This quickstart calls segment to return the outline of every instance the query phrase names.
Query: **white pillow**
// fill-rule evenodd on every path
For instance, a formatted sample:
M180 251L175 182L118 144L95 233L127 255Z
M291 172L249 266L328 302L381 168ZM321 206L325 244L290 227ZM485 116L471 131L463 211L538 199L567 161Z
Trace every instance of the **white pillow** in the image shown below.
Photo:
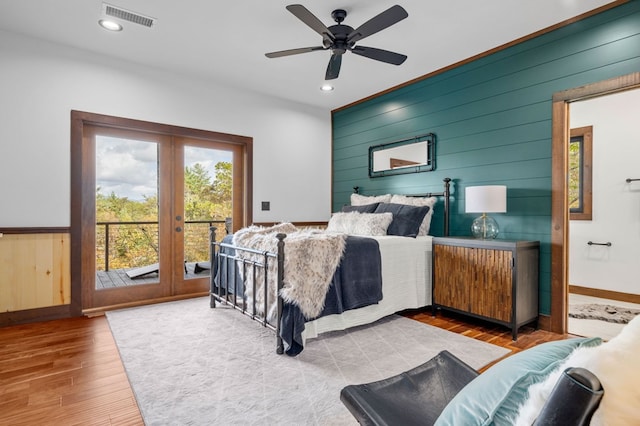
M376 196L366 196L354 193L352 193L350 200L352 206L358 206L371 204L376 203L389 203L392 197L391 194L380 195Z
M387 229L392 221L393 217L392 213L385 213L377 214L369 213L350 212L346 213L335 213L331 218L327 227L327 232L333 232L364 236L382 236L387 234Z
M429 212L425 216L420 226L419 230L418 235L421 236L429 235L430 224L433 213L434 207L437 201L437 197L412 197L401 195L394 194L391 198L391 203L422 207L423 206L429 206Z
M542 382L530 387L527 401L521 406L515 425L531 425L540 412L550 393L565 369L572 367L580 367L585 368L595 374L603 386L604 394L599 406L593 416L590 424L594 426L607 425L625 426L630 425L637 425L640 418L640 369L637 358L640 353L640 315L629 322L617 336L599 346L578 348L555 370Z

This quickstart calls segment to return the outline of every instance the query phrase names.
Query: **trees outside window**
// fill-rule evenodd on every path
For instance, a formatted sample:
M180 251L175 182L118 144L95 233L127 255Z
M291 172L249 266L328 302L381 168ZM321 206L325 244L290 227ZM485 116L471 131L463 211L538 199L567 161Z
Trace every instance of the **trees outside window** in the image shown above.
M569 168L568 191L570 213L570 220L592 220L592 161L593 131L592 126L570 129L569 156Z

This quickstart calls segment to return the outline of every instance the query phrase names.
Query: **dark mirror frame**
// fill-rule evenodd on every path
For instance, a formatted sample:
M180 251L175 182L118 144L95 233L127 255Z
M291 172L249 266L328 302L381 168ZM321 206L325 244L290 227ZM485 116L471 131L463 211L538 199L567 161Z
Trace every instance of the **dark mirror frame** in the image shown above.
M435 155L436 135L433 133L428 133L410 138L373 146L369 147L369 177L379 177L411 173L427 172L435 170ZM388 149L395 148L411 144L421 143L422 142L427 142L426 156L425 161L415 166L405 166L376 171L374 169L374 153Z

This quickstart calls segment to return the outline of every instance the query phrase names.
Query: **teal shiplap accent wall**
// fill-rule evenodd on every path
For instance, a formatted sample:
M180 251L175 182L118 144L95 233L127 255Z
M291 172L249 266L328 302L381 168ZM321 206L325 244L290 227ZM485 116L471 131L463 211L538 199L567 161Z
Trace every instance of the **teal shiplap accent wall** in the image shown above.
M640 0L633 1L466 64L333 113L333 212L348 202L354 186L359 186L361 194L370 195L387 193L410 194L442 191L442 178L454 178L450 235L470 235L470 225L475 216L464 212L464 190L466 186L497 184L507 185L507 214L493 214L500 226L500 239L539 240L541 244L540 275L540 313L549 314L551 299L551 201L552 95L556 92L640 71ZM437 134L436 170L432 172L373 178L368 177L368 147L429 132ZM441 213L436 209L432 225L432 235L442 235Z

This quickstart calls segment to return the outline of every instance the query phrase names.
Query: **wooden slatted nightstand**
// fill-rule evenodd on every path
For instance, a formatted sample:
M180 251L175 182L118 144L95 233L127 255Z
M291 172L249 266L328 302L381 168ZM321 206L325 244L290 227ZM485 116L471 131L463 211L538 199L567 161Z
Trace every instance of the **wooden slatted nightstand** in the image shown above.
M489 240L482 240L469 237L434 237L433 242L433 309L442 308L500 324L511 328L513 340L517 340L518 327L538 320L539 241Z

